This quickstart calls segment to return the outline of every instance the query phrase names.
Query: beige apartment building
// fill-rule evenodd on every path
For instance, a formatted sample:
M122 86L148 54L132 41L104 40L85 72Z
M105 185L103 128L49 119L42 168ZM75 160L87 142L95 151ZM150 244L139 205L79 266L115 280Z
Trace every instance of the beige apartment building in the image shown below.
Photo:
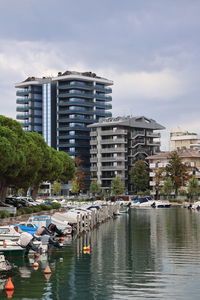
M200 148L200 140L197 134L198 133L191 133L187 131L184 131L180 129L176 129L170 133L170 151L185 149L193 149Z
M161 168L165 168L168 163L169 159L170 152L161 152L157 154L147 157L147 161L149 162L150 174L150 184L151 194L154 195L156 194L156 185L158 184L156 175ZM184 163L188 168L188 170L189 174L195 176L198 180L200 185L200 152L197 150L193 150L185 149L187 150L182 150L178 151L180 157L183 164ZM163 172L161 178L161 180L159 180L159 184L160 188L158 189L162 189L163 184L164 186L164 181L166 174L167 173Z

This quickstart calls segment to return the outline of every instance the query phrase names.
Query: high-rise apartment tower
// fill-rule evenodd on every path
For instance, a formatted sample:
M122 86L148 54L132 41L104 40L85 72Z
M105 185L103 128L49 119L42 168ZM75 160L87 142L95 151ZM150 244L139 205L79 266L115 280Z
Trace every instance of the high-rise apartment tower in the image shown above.
M20 83L16 84L17 92L17 119L21 122L24 129L28 131L35 131L40 133L44 138L48 145L67 153L72 157L79 156L83 162L84 171L89 171L89 160L90 156L89 149L89 140L90 138L88 125L95 123L101 118L109 117L112 115L109 111L112 107L111 103L112 99L111 95L112 91L110 87L113 83L112 81L98 76L94 73L90 72L82 72L67 71L63 73L59 72L57 77L46 77L40 78L30 77Z

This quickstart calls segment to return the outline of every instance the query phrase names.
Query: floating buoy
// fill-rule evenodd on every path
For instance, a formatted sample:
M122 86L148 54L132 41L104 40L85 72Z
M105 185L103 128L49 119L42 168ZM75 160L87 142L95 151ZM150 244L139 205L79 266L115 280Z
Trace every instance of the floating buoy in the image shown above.
M90 245L86 246L84 246L83 249L85 251L90 251Z
M36 262L34 262L33 265L34 270L38 270L39 264Z
M11 277L9 277L6 285L5 284L5 289L8 290L14 290L14 286L12 282Z
M48 264L44 270L44 274L51 274L52 273L50 268Z
M64 237L60 237L60 241L62 242L66 239Z
M14 291L15 290L6 290L7 298L10 299L12 298Z

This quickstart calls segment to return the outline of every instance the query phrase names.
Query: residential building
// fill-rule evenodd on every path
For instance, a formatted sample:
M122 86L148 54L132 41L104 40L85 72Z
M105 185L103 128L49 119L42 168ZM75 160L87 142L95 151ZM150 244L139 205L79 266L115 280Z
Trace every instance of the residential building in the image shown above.
M91 180L97 180L101 185L104 190L109 189L112 179L116 176L120 176L125 183L126 191L131 191L132 187L130 183L129 172L131 168L137 160L144 160L147 156L152 155L160 151L160 133L154 131L165 129L162 125L158 124L155 120L146 118L145 116L137 117L128 116L126 117L108 118L99 120L99 122L88 126L90 129L90 143L91 147L90 150Z
M79 156L83 162L83 172L89 172L89 151L90 145L89 140L90 138L88 125L98 121L101 118L109 117L112 115L110 111L112 98L111 94L113 90L109 87L114 83L112 81L98 76L94 73L90 72L82 72L67 71L63 73L59 72L57 77L47 77L40 78L30 77L20 83L16 84L17 92L17 112L21 112L17 115L17 119L21 122L24 129L30 131L35 131L40 133L44 138L48 145L53 147L58 150L66 152L73 158Z
M160 153L150 156L146 158L149 163L150 173L149 172L150 178L150 186L151 192L154 196L156 194L156 190L161 190L164 184L164 180L166 176L166 173L164 169L168 163L169 161L169 157L171 152L160 152ZM197 178L200 184L200 152L196 150L192 150L187 149L183 150L177 151L181 159L182 163L186 165L188 169L188 174ZM157 175L157 173L158 175L160 170L161 172L158 179ZM185 188L184 186L181 188ZM163 173L162 171L163 168Z
M185 149L195 149L200 142L200 140L197 134L198 133L193 133L186 131L184 131L180 129L175 129L177 130L173 130L170 134L170 151Z

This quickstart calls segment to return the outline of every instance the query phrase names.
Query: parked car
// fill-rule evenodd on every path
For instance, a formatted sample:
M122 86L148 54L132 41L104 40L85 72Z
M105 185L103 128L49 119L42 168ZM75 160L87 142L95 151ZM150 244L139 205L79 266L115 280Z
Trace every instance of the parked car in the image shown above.
M19 200L14 197L7 197L5 201L6 204L9 204L17 208L23 207L21 206L23 205L19 202L17 201Z

